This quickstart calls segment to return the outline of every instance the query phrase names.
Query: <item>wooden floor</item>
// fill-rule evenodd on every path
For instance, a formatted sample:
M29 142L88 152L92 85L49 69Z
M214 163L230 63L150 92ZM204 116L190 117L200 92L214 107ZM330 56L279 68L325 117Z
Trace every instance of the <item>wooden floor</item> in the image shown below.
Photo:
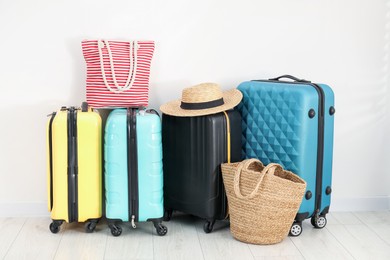
M328 225L323 229L314 229L308 220L304 221L302 234L298 237L288 237L281 243L269 246L251 245L240 242L232 238L226 221L217 222L213 232L209 234L203 233L203 221L191 216L179 214L174 215L171 221L166 223L169 232L164 238L157 235L152 223L139 223L137 229L132 229L128 223L122 224L123 232L120 237L112 237L104 219L99 223L95 232L91 234L85 233L83 224L64 224L58 234L52 234L48 228L51 221L49 218L0 218L0 259L137 259L303 259L390 259L390 211L383 212L335 212L328 215Z

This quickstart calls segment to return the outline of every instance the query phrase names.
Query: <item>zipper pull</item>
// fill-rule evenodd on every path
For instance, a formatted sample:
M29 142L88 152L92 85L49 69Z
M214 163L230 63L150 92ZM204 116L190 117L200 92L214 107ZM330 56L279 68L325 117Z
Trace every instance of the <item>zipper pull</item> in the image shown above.
M135 215L132 215L132 217L131 224L134 229L136 228L135 219Z

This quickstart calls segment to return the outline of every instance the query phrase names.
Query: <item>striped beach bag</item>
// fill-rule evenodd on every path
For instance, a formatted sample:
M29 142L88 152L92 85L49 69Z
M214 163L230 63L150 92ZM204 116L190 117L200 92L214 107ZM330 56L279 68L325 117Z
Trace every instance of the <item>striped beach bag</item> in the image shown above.
M86 92L86 100L91 107L100 108L146 106L148 105L149 79L151 62L154 51L154 41L128 41L106 40L84 40L82 43L82 49L87 67Z

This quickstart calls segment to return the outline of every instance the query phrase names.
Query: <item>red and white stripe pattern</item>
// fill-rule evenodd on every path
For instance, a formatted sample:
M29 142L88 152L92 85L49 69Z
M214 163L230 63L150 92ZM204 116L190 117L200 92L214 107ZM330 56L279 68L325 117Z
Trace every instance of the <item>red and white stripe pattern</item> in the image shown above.
M86 99L90 106L95 108L110 107L148 106L148 97L150 68L155 46L153 41L137 41L132 43L124 41L108 41L112 57L112 64L110 64L110 59L107 45L102 46L101 51L106 82L104 80L102 71L101 60L99 53L99 47L98 40L84 40L82 43L82 50L87 66L86 93ZM118 89L115 84L115 79L119 88L126 88L126 83L129 82L129 76L132 83L129 89L124 90ZM114 72L111 69L113 64ZM131 63L134 65L131 69ZM115 78L112 76L115 72ZM130 56L131 51L133 55Z

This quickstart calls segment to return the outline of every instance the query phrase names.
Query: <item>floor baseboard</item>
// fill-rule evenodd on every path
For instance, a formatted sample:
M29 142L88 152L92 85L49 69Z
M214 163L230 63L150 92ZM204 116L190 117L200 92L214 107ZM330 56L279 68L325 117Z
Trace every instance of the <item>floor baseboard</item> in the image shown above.
M331 205L330 207L331 211L377 211L390 210L390 196L385 196L381 197L375 197L353 198L332 198Z
M48 211L46 202L21 202L9 203L1 202L0 205L0 217L36 217L49 216L50 214Z

